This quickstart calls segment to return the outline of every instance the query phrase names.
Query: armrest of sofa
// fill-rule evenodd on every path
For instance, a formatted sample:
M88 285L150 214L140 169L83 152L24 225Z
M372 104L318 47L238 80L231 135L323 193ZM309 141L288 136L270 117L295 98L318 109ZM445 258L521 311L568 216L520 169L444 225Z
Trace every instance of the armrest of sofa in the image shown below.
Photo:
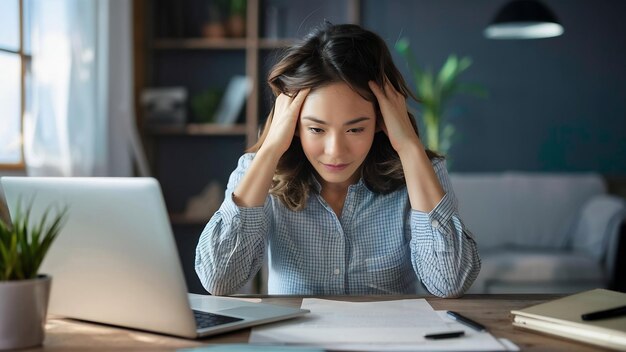
M626 220L622 222L619 233L618 238L615 257L613 275L609 287L610 289L622 292L626 292Z
M604 265L608 277L612 277L616 259L619 236L621 226L626 219L626 201L622 198L606 194L601 194L589 199L583 206L579 215L579 220L576 225L571 234L571 245L573 250L584 252Z

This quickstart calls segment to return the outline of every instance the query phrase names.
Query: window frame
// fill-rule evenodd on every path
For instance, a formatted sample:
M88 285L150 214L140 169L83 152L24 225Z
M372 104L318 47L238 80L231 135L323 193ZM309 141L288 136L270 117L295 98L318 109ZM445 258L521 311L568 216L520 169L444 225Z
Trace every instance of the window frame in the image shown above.
M0 163L0 170L25 170L24 147L24 117L26 105L26 67L32 63L32 55L26 53L24 49L24 0L18 0L19 6L19 46L17 51L0 47L1 52L18 55L20 62L20 119L19 119L21 143L20 144L20 161L17 163Z

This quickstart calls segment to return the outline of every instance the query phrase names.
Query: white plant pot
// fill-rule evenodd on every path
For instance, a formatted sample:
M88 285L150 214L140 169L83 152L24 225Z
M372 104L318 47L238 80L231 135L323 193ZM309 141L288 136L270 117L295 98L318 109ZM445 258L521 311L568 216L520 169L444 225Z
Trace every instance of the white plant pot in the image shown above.
M41 345L44 338L44 332L49 295L51 283L51 277L46 275L39 275L37 279L12 281L0 281L0 350L15 349L31 347Z

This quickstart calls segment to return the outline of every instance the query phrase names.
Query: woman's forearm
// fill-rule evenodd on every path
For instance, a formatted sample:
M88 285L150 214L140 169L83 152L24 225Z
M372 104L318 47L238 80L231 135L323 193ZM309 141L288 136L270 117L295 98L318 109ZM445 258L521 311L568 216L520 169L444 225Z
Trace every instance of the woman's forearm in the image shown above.
M403 168L410 202L412 209L427 213L431 211L441 200L444 197L445 193L434 171L431 160L428 157L424 148L420 142L409 146L405 146L399 154Z
M270 150L261 148L256 154L249 168L236 188L233 193L233 200L238 206L245 207L256 207L263 206L269 192L272 182L273 177L281 155Z

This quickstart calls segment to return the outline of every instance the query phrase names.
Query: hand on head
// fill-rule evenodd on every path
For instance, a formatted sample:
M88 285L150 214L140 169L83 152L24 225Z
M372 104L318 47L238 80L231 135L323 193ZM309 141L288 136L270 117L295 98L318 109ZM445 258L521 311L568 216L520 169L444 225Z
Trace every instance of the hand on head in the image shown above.
M307 88L299 91L291 97L281 93L276 99L273 110L271 124L266 138L263 144L263 148L270 148L273 152L283 154L287 151L292 141L295 131L302 106L303 103L311 89Z
M388 137L393 147L399 154L403 147L411 143L421 143L411 123L406 104L406 97L396 90L387 77L385 76L383 87L379 86L375 81L369 81L369 86L377 99L383 119L380 124L381 128Z

